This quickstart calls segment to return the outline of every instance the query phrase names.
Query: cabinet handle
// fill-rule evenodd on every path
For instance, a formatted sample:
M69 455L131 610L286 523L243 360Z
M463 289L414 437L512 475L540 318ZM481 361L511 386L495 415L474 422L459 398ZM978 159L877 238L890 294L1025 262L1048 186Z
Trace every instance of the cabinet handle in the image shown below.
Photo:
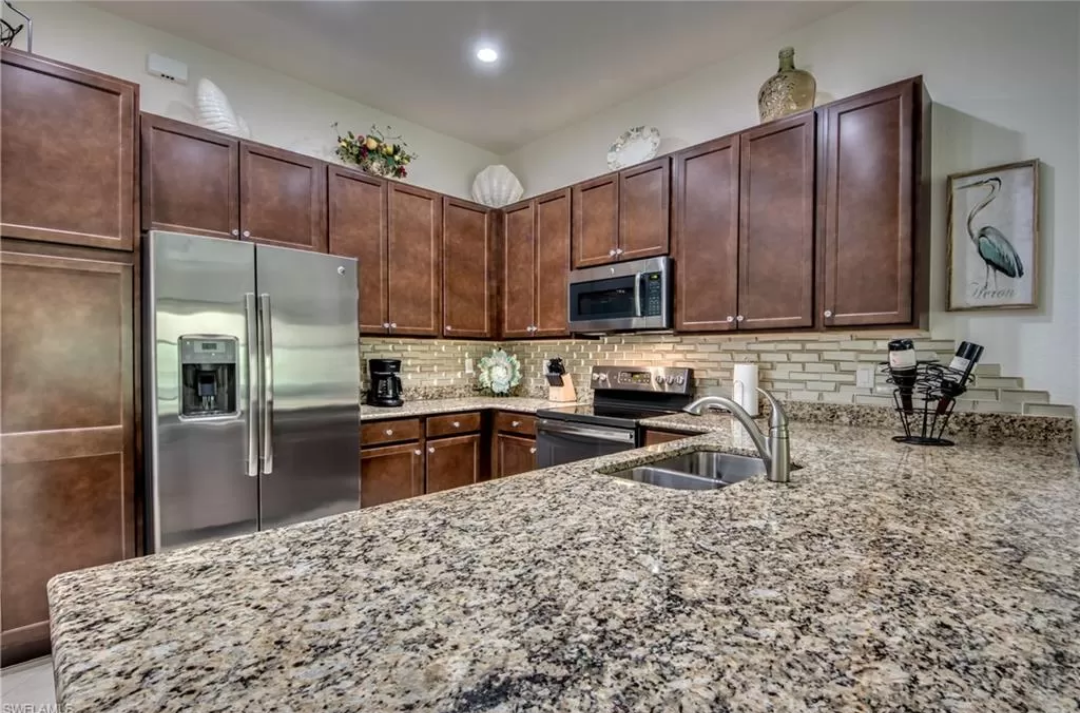
M414 451L414 455L419 456L423 455L422 454L422 451L418 449Z
M536 447L531 447L529 450L530 454L535 454L537 451Z
M250 231L246 230L244 230L243 233L243 237L248 238L251 236Z
M620 248L615 249L615 253L616 255L620 255L624 253L624 250Z
M383 324L383 328L388 329L390 328L390 323L388 322L384 322Z
M454 428L460 428L460 422L456 421L455 421L451 423Z
M393 429L385 429L385 434L388 436L392 436L394 432Z
M448 325L446 327L447 332L448 331L452 331L452 326Z
M744 317L743 315L739 315L736 317L736 321L738 322L742 322L744 321Z
M824 317L829 318L831 318L833 314L831 310L825 310L824 313Z
M237 229L232 229L231 231L231 235L235 237L237 237L239 234L239 230Z
M435 448L433 447L428 447L428 449L427 449L429 454L433 454L435 452Z
M729 315L726 319L727 322L732 322L735 320L734 316Z
M612 257L616 255L617 253L615 249L611 249L610 251L609 249L609 257Z
M391 322L389 326L391 329L395 329L397 328L397 324L395 322Z
M515 420L511 422L511 426L513 427L517 427L521 425L521 422L517 420Z

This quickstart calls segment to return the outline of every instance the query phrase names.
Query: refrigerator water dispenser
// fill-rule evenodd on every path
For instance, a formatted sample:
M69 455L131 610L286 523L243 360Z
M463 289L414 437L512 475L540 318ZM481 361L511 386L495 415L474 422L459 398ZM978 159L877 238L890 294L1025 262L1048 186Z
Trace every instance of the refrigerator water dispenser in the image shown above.
M179 340L181 375L181 419L215 418L238 415L237 349L238 343L236 337L222 336L181 336Z

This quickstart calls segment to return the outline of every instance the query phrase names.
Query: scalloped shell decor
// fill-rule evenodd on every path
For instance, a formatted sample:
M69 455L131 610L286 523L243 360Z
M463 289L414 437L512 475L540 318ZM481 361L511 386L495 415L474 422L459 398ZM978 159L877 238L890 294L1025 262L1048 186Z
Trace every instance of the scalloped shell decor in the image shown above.
M520 199L523 194L523 187L515 175L505 165L491 165L479 172L473 182L471 193L475 201L484 205L498 208L515 202Z
M201 78L198 83L196 93L197 124L205 128L241 138L250 138L252 132L243 118L235 114L228 99L223 91L209 79Z

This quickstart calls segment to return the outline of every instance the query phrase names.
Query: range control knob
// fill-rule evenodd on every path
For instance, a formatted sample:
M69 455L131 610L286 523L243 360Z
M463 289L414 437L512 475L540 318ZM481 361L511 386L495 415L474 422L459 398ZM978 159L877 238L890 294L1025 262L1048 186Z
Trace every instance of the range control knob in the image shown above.
M676 382L678 385L682 385L686 382L684 376L680 375L676 377Z
M598 375L599 381L603 382L607 382L608 380L608 374L604 372L600 372Z
M600 377L600 374L594 372L592 375L592 380L594 381L598 381Z
M670 375L668 376L667 377L667 382L670 386L671 385L675 383L675 377L674 375Z
M664 377L662 375L658 374L655 376L655 380L658 385L663 385L664 381Z

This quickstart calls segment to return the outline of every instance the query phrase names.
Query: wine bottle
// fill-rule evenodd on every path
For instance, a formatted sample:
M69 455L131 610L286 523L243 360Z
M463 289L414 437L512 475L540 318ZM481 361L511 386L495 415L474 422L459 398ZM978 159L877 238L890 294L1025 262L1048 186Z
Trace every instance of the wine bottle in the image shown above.
M912 395L917 373L917 357L913 341L909 339L895 339L888 342L890 376L899 393L904 414L913 414L913 404Z
M972 372L980 359L984 349L981 345L965 341L959 345L954 356L949 365L950 372L943 377L941 387L942 397L938 404L937 413L942 414L947 412L955 399L966 392L966 387Z

